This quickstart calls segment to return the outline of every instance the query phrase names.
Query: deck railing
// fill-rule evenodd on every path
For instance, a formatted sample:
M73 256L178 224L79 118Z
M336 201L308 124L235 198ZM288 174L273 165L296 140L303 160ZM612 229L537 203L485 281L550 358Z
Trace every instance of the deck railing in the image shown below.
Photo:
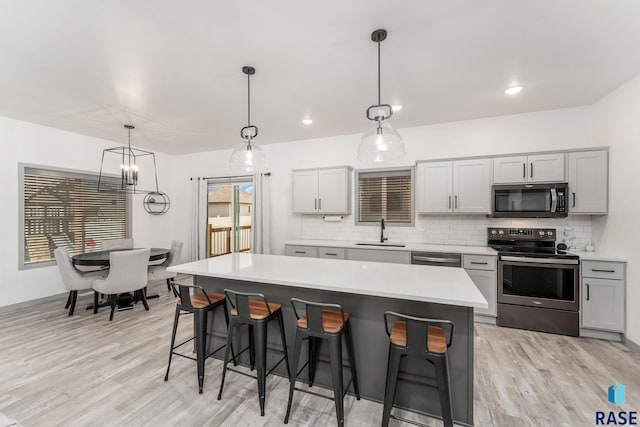
M212 227L209 223L209 257L214 257L226 254L231 253L231 249L232 227ZM250 252L251 232L251 226L249 225L237 227L239 228L239 252Z

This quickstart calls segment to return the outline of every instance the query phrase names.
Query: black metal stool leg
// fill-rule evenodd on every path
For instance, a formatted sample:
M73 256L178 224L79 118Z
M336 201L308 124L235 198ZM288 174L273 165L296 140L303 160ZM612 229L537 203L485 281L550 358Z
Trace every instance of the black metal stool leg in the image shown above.
M345 426L344 425L343 386L342 363L342 352L341 335L336 335L328 338L330 346L330 354L334 399L336 409L337 421L339 427Z
M356 370L355 361L353 342L350 323L345 324L345 338L347 346L347 350L351 372L353 381L354 389L356 396L357 400L360 400L360 397L358 383Z
M389 351L388 362L384 400L382 427L387 427L389 423L391 409L392 409L395 396L398 374L402 355L400 351L395 350L391 345Z
M292 371L290 379L290 386L288 402L287 409L284 421L284 425L288 423L289 416L290 414L297 375L300 355L301 351L302 343L304 338L297 328L294 346L294 350L292 362Z
M258 387L261 416L265 415L264 409L265 405L266 385L266 367L267 323L265 322L259 322L254 326L255 330L254 332L255 352L255 363L257 373Z
M164 381L168 381L169 373L173 354L174 350L175 340L180 314L180 309L176 305L176 311L174 317L172 336L170 346L170 351L168 364L166 373Z
M249 343L250 365L250 369L252 372L255 368L255 347L254 328L252 325L248 325L249 333Z
M207 316L206 311L201 311L199 310L194 312L195 334L195 341L197 365L198 376L199 392L201 395L203 392L204 375L206 344L206 326Z
M291 375L292 375L289 363L288 352L286 341L284 325L283 320L282 312L281 311L278 317L279 317L279 323L282 342L284 354L285 363L289 379L291 380Z
M452 405L450 389L449 375L448 362L446 354L435 358L435 368L440 402L443 419L443 423L445 427L453 427L453 422Z
M309 387L312 387L314 382L315 378L317 359L317 354L320 340L314 337L310 336L308 338L309 364L308 366L309 382Z
M226 374L228 361L229 361L229 355L231 347L231 342L233 337L233 333L236 326L236 324L232 318L229 323L227 337L227 341L225 351L225 355L223 365L223 369L220 388L217 400L221 400Z
M229 332L229 317L227 308L226 304L223 304L224 315L226 323L227 328L227 332ZM231 353L234 366L237 366L237 363L235 353L233 347L232 341L229 343L228 341L227 345L229 345Z

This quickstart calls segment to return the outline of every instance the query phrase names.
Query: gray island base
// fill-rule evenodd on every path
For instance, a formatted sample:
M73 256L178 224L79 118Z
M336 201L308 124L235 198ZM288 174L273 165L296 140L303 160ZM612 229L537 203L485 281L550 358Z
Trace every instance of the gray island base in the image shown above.
M398 288L394 283L394 271L388 271L389 264L340 260L302 259L291 257L243 254L232 254L221 257L251 257L255 264L246 269L247 261L209 259L172 267L175 271L194 275L194 283L209 291L222 293L225 288L245 292L256 292L264 294L268 300L282 304L288 352L292 356L296 325L296 320L290 301L292 297L313 301L341 304L350 315L354 343L357 374L362 398L382 402L384 398L389 341L385 331L383 313L389 310L416 316L451 320L455 325L453 344L448 350L454 419L459 424L473 425L473 305L481 307L487 303L462 269L435 267L396 265L391 268L415 269L407 272L419 282L424 281L425 293L429 288L429 277L438 277L442 270L456 270L456 278L462 280L466 277L473 288L470 299L477 302L455 302L447 304L416 300L416 294L408 298L371 295L380 284L372 283L372 290L346 292L344 288L339 291L329 290L333 278L330 274L319 277L313 275L313 266L320 261L318 268L344 268L347 263L356 271L365 266L369 273L387 271L387 288ZM401 408L437 417L441 414L433 366L425 360L403 358L394 405ZM269 276L262 267L274 261L273 271L283 268L288 261L275 258L294 260L294 269L312 267L308 272L315 280L326 280L320 290L312 283L286 284L286 276L294 273L279 272ZM331 395L331 378L327 345L321 345L314 386L328 387L327 395ZM271 368L282 355L279 329L275 321L268 329L267 369ZM227 331L222 313L217 313L214 319L209 319L209 327L212 334L208 343L209 351L222 343ZM248 332L245 327L233 343L236 353L248 345ZM286 369L283 362L273 372L286 377ZM239 363L248 366L248 351L238 358ZM294 397L292 416L294 420L300 395ZM308 377L306 368L298 378L299 383L306 382ZM306 347L304 345L299 367L307 361ZM350 379L349 370L344 368L345 386ZM348 365L347 355L344 351L344 366ZM349 271L343 271L343 277L349 278ZM266 410L269 411L269 396L267 395ZM233 373L226 379L233 382ZM353 394L353 385L347 391ZM234 272L225 271L226 266Z

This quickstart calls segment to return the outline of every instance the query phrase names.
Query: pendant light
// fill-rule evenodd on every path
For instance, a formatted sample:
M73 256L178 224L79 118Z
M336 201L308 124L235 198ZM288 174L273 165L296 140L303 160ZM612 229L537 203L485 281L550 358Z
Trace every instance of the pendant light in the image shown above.
M158 192L158 182L156 165L154 153L146 150L137 149L131 147L131 131L136 128L130 124L124 125L128 132L128 145L116 147L103 150L98 181L98 191L120 191L134 194L138 194L152 192ZM150 187L144 190L139 188L139 174L140 170L139 166L141 162L144 163L147 175L146 182L143 178L143 185ZM113 175L119 166L120 183L116 184L113 179ZM151 176L151 169L153 169L153 176Z
M378 103L369 107L366 111L366 117L376 123L362 136L358 151L358 160L368 162L382 162L399 158L405 155L404 143L400 135L393 128L387 120L393 115L393 110L391 105L381 103L381 76L380 58L381 42L385 40L387 36L387 31L383 29L378 29L371 34L371 40L377 43L378 47Z
M232 170L240 172L250 172L255 173L263 170L266 166L266 159L264 153L260 147L254 142L254 138L258 136L258 127L251 125L250 112L251 114L250 81L250 77L255 74L255 68L250 66L244 66L241 71L247 75L247 93L248 97L247 108L247 125L241 129L240 134L242 140L239 144L232 152L229 163Z

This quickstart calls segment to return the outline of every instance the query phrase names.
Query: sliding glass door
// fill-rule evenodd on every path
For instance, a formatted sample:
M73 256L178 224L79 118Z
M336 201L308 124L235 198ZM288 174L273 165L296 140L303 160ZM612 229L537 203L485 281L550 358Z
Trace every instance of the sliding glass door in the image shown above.
M227 179L217 180L213 179L208 181L207 196L207 239L208 257L213 257L235 252L251 252L251 217L253 205L253 182L249 176L245 179L236 179L232 181Z

